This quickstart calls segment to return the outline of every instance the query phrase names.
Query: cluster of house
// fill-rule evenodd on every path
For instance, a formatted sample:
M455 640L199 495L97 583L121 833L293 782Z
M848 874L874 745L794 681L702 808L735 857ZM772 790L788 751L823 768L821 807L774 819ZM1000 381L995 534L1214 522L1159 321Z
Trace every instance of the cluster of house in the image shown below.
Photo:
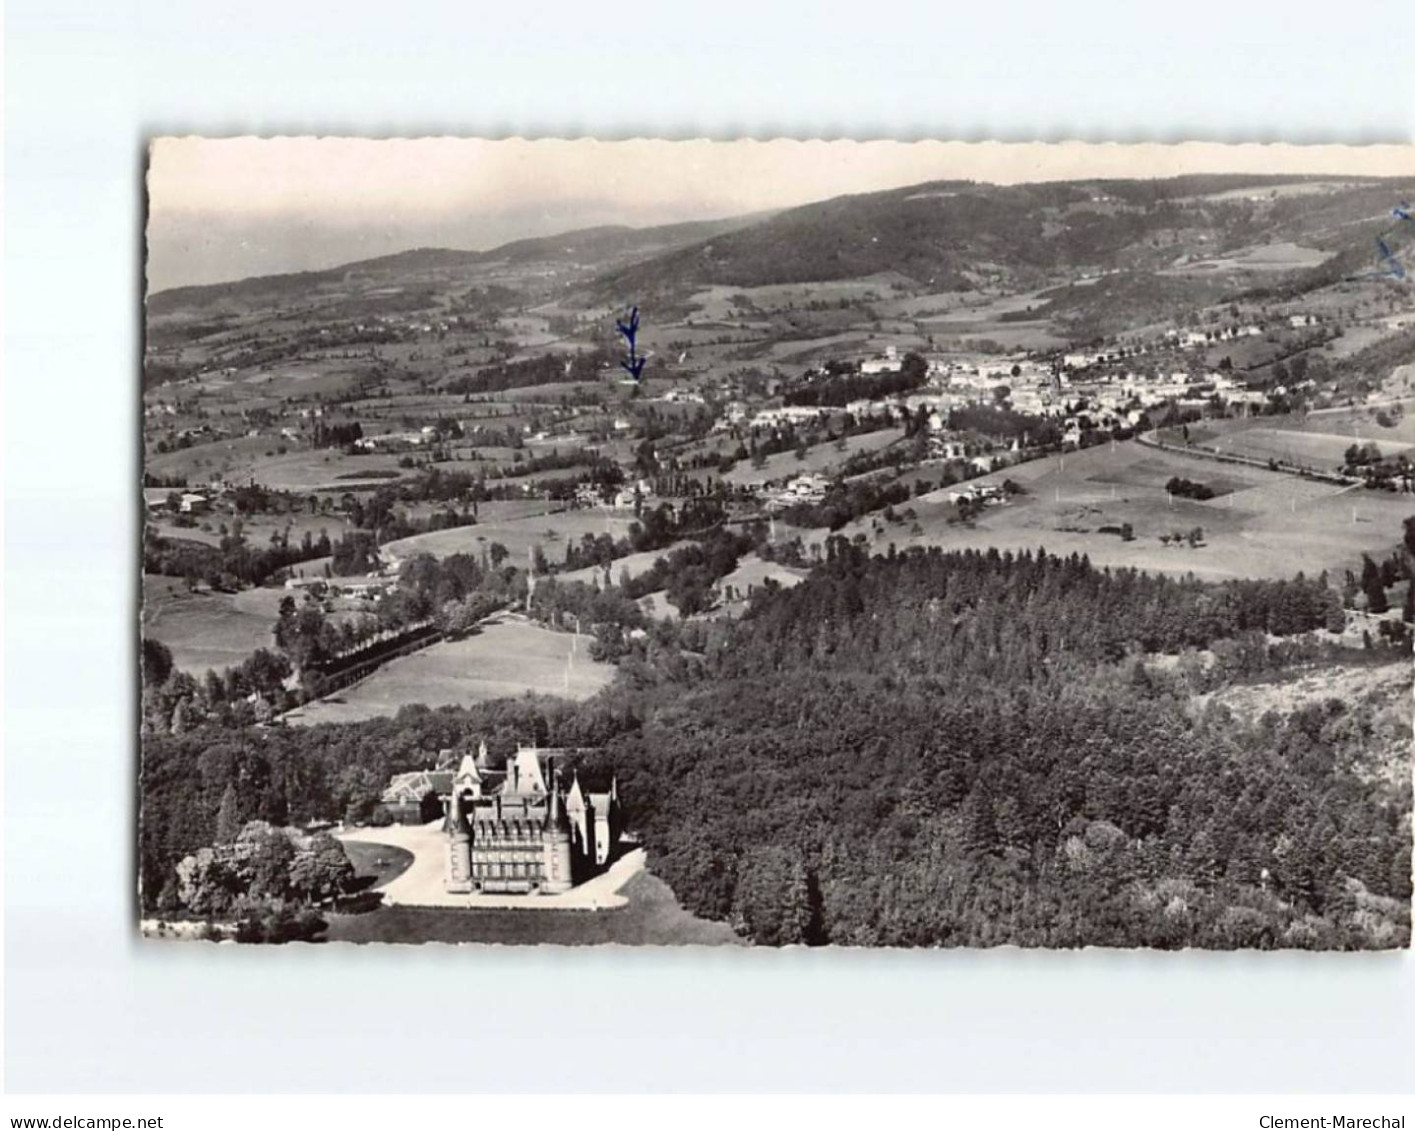
M419 430L384 434L360 438L353 443L359 450L371 452L377 451L388 452L404 451L436 442L438 432L434 426L425 426Z
M640 478L622 487L613 494L607 504L600 487L592 483L582 483L576 489L576 501L582 506L601 506L608 505L618 509L632 510L637 506L648 503L655 494L650 480Z
M946 496L949 502L954 503L977 501L986 506L1002 505L1006 500L1006 492L1000 484L974 484L961 485L948 491Z
M387 592L396 586L403 559L385 551L380 551L379 564L374 571L364 575L337 577L305 576L297 565L295 575L286 579L284 585L286 589L296 591L322 590L332 596L367 599L377 601Z
M287 590L300 591L321 590L331 596L378 601L385 593L396 585L396 580L375 574L353 577L309 577L299 576L288 578L283 585Z
M1165 337L1171 344L1177 344L1182 347L1199 347L1246 337L1261 336L1264 331L1260 326L1251 324L1240 326L1226 326L1208 330L1193 330L1181 331L1173 329L1166 332Z
M420 333L447 332L453 324L460 324L462 320L459 315L451 321L424 322L393 316L378 316L373 323L356 323L354 328L356 332L370 331L378 329L392 329L407 330ZM329 330L322 330L321 335L329 335Z
M787 481L781 488L765 492L763 500L766 511L776 511L794 504L807 503L817 503L823 500L830 486L830 478L819 474L803 474Z
M706 403L703 395L699 392L688 389L670 389L657 399L668 404L683 404L702 405Z
M176 490L165 488L144 488L144 507L150 516L172 511L175 499L176 510L183 515L197 516L208 513L211 507L211 499L209 495L191 490Z

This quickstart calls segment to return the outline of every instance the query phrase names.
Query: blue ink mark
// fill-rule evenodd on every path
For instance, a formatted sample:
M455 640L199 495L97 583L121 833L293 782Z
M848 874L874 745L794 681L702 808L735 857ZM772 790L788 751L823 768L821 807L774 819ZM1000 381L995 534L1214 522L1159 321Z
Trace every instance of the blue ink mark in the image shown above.
M627 341L629 353L628 359L620 359L620 366L630 374L635 384L640 384L647 358L638 355L636 349L636 341L640 323L638 309L636 305L631 311L627 323L616 319L617 330Z
M1415 223L1415 209L1413 209L1409 202L1402 201L1400 205L1392 209L1392 215L1396 218L1410 222Z
M1405 270L1390 247L1383 238L1377 238L1377 244L1380 257L1387 267L1387 272L1395 278L1403 280L1406 276Z

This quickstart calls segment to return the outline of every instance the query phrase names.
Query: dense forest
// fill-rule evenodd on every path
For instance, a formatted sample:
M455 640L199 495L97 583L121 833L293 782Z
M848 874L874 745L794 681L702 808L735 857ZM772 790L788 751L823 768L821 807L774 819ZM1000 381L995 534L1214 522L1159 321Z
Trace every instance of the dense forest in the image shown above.
M197 730L145 739L141 859L144 904L158 908L176 901L176 862L212 840L224 797L230 820L287 823L368 812L389 773L429 765L439 749L471 749L484 737L498 754L525 740L590 749L579 769L591 782L617 772L630 824L646 842L654 869L695 914L726 920L758 943L873 945L1071 945L1354 948L1408 945L1411 852L1407 722L1394 707L1330 698L1249 719L1210 695L1236 684L1280 680L1319 661L1353 666L1405 662L1395 650L1344 651L1305 634L1326 624L1337 596L1324 579L1214 584L1095 569L1084 558L929 550L873 557L837 537L809 579L793 589L759 592L741 621L682 626L675 638L658 629L621 657L617 685L581 706L529 697L459 710L405 709L393 720L306 729Z

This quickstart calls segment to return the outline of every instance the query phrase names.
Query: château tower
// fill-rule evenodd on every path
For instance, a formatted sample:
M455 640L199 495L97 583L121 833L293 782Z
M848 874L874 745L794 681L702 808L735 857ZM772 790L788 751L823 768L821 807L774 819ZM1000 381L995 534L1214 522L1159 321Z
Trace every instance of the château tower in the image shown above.
M550 813L543 839L544 860L541 890L548 895L568 891L573 885L570 826L561 801L558 782L552 764L549 777Z
M449 892L464 893L472 891L471 840L471 830L465 814L460 790L454 788L450 800L449 841L448 845L449 857L446 888Z

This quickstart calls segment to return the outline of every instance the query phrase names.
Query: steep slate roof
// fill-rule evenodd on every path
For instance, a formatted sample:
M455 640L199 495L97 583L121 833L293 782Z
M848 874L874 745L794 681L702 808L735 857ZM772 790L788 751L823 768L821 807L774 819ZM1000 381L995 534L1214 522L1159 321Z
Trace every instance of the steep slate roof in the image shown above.
M393 776L388 786L381 795L381 801L388 804L419 802L430 792L439 793L451 792L452 774L446 771L429 771L423 770L401 773Z

